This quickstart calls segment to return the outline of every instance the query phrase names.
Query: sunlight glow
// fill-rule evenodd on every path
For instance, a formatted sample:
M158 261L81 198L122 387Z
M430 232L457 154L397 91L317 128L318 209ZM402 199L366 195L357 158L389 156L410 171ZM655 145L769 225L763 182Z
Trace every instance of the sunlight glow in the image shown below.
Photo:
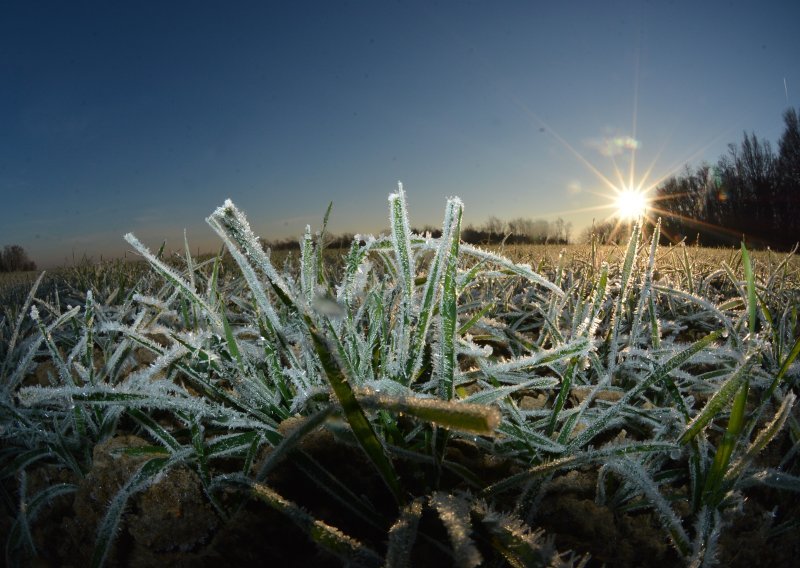
M616 200L617 216L623 219L634 220L644 216L648 206L648 201L643 191L632 189L625 189L620 192Z

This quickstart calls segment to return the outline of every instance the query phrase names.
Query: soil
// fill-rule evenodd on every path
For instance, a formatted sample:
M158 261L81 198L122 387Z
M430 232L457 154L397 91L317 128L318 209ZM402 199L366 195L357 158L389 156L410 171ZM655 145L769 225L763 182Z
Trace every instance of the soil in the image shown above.
M107 566L153 567L157 566L188 567L259 566L341 566L340 562L314 545L288 517L255 500L244 501L238 513L224 522L205 495L196 471L181 465L168 472L159 481L130 499L116 539L109 555ZM547 491L537 506L533 524L554 538L557 550L591 555L588 566L652 567L681 565L656 517L649 510L622 512L595 503L597 470L588 469L565 473L548 482ZM147 445L146 440L133 436L117 436L95 447L93 470L79 481L51 467L38 468L28 477L30 493L54 482L77 482L78 492L57 499L32 527L39 554L31 566L83 567L89 565L97 527L111 499L145 458L121 454L121 448ZM771 537L770 529L788 520L800 518L800 502L787 500L787 494L758 489L749 493L742 512L734 517L721 539L718 557L722 566L791 565L800 553L800 540L790 531ZM370 528L348 513L331 496L314 486L289 456L267 478L267 484L283 496L305 507L313 516L342 530L380 553L385 551L386 532ZM360 449L339 442L326 430L319 430L305 439L300 450L362 494L388 517L396 515L390 495L364 458ZM454 439L448 454L487 481L503 478L515 470L509 463L486 457L472 444ZM418 539L411 562L415 566L447 566L449 559L434 546ZM447 535L434 513L424 513L420 529L442 542L447 542ZM410 464L397 463L398 470L405 480L419 475L419 469ZM456 478L443 477L440 482L450 491L462 490ZM242 496L228 492L220 497L229 505ZM0 520L0 529L5 535L11 519Z

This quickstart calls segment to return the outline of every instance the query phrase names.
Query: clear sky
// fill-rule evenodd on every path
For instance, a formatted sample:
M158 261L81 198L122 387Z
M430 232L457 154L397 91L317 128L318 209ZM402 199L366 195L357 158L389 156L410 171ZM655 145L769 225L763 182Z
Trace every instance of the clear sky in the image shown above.
M401 180L408 194L412 225L440 224L447 195L459 195L465 202L465 223L480 225L489 217L563 218L573 223L573 234L611 210L583 210L609 202L598 172L615 182L614 164L626 173L634 156L637 181L652 164L651 181L684 165L716 160L746 129L776 144L786 106L800 106L800 3L794 0L730 1L428 1L98 2L3 1L0 14L0 245L19 243L40 266L52 266L76 256L109 257L130 249L121 236L130 230L155 250L163 239L178 249L186 227L192 249L214 250L219 243L203 220L228 197L244 210L257 233L268 238L299 237L307 223L318 229L329 200L334 202L330 228L335 232L377 233L388 227L387 197Z

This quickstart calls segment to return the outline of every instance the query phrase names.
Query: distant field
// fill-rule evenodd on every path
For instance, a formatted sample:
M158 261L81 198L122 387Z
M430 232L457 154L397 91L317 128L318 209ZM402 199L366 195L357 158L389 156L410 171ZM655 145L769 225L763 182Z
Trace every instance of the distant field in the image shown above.
M536 270L545 271L554 269L558 263L559 256L563 253L562 267L566 269L593 264L596 271L604 261L611 265L620 262L625 253L625 247L621 245L598 245L593 252L591 245L581 244L566 245L514 245L505 247L491 246L486 249L506 256L515 262L530 263ZM657 264L662 273L690 270L697 275L704 275L719 269L723 260L734 268L740 261L739 249L686 246L661 246L658 252ZM69 283L76 285L87 284L99 278L123 278L149 271L148 265L140 261L115 261L92 263L48 270L41 286L46 288L56 282ZM800 254L789 255L766 250L750 252L756 274L768 274L785 259L789 258L783 269L788 280L800 285ZM0 273L0 299L4 304L23 301L31 285L42 271ZM283 266L288 258L290 265L297 265L298 251L276 251L271 254L275 266ZM346 254L346 249L327 250L326 258L332 268L339 267L342 256ZM227 255L224 263L229 269L235 265ZM205 261L212 257L204 256Z

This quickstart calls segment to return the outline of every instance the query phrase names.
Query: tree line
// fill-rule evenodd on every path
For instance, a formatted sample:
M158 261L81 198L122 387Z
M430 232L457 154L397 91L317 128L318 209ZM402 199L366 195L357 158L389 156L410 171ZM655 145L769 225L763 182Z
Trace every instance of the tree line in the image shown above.
M20 245L6 245L0 253L0 272L32 271L37 269L36 263L30 260L25 250Z
M705 245L721 246L737 244L744 238L752 245L786 249L791 248L800 238L800 124L797 111L792 107L784 112L784 132L779 140L777 155L768 140L758 139L754 133L745 133L740 144L729 144L727 153L714 164L703 163L693 169L687 166L681 174L668 179L657 187L653 215L662 217L662 233L673 242L685 239Z
M484 224L477 226L468 223L461 231L461 240L466 243L478 245L507 244L568 244L571 238L572 224L559 217L554 221L519 217L506 222L492 215ZM274 240L268 240L261 238L262 245L273 250L299 250L300 244L298 239L289 238ZM352 233L345 233L337 235L329 235L325 240L326 246L333 249L350 247L355 237ZM428 225L421 228L412 227L411 232L436 238L441 237L441 229Z

